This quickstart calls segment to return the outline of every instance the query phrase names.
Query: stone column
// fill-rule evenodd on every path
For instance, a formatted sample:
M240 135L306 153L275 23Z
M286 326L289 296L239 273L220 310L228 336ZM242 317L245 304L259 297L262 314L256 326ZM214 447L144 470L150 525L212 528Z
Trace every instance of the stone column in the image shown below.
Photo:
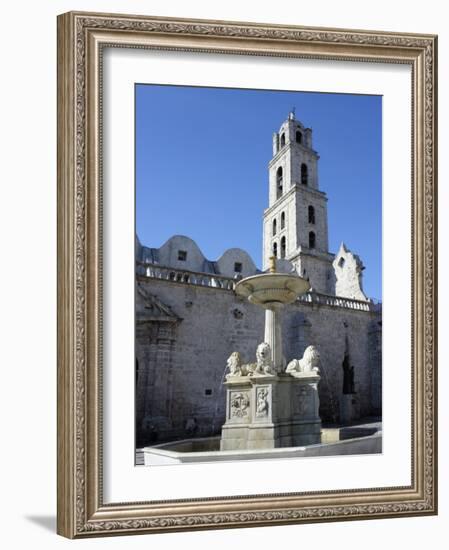
M282 372L283 368L282 332L281 315L282 304L270 304L269 308L266 309L265 318L265 334L264 341L270 345L273 365L277 373Z

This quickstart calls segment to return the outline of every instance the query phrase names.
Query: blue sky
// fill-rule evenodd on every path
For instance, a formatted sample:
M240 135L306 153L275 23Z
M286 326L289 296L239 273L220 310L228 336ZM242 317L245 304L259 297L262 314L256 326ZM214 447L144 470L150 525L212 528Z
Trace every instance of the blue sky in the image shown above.
M313 145L319 156L319 188L328 195L329 243L331 253L337 253L341 241L360 256L366 268L364 272L364 290L371 297L381 299L381 254L382 172L381 141L382 101L380 96L187 87L140 84L136 86L136 231L143 245L159 248L173 234L184 234L195 240L206 257L214 261L228 248L239 247L249 252L257 266L261 267L263 210L268 206L268 163L272 156L272 133L279 128L293 106L296 110L296 118L313 130Z

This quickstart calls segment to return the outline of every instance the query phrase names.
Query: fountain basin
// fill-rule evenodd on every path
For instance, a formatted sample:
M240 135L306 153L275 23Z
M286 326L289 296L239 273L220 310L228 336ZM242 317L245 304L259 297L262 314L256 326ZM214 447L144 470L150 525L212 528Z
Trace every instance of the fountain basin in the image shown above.
M294 302L298 296L308 291L311 286L308 281L296 275L280 273L266 273L244 278L236 284L235 291L237 295L247 298L251 303L259 305L263 307L269 307L274 304L288 304Z
M142 463L148 466L187 463L227 462L237 460L279 459L284 458L313 457L348 455L377 454L382 452L382 424L375 423L352 427L353 432L346 434L342 433L346 428L321 429L321 442L313 445L279 448L224 451L219 451L219 437L190 439L146 447L140 451L144 455Z

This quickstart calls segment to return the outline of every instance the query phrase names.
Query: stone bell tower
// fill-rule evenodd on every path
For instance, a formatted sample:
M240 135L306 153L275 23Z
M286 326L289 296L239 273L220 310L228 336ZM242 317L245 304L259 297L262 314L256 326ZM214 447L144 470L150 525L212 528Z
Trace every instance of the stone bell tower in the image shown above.
M335 294L335 278L332 262L334 258L328 250L327 196L318 188L318 164L319 156L312 146L312 129L306 127L296 119L293 110L277 132L273 134L273 156L269 163L269 207L264 211L263 248L263 269L268 269L269 257L273 255L281 259L286 259L293 263L299 275L309 280L313 290L328 294Z

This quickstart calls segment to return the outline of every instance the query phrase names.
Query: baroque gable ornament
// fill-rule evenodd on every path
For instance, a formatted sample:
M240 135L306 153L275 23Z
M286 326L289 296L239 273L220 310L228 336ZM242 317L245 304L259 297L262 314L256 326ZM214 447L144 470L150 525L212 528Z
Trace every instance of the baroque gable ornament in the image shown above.
M362 262L358 256L347 249L346 245L342 242L333 262L333 266L336 277L336 295L363 301L369 301L363 290L362 285L362 272L365 269Z

